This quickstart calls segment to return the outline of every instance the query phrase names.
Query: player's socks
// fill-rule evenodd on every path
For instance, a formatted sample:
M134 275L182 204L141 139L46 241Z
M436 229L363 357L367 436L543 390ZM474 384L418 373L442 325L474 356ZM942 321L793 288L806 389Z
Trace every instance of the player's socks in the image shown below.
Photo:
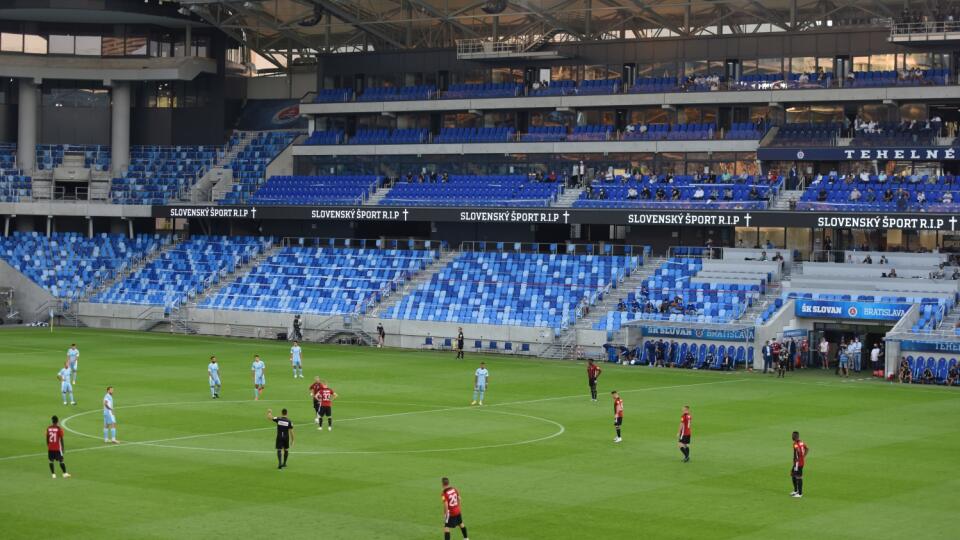
M64 462L60 462L60 468L65 477L68 476L65 464ZM52 469L52 465L51 463L51 467Z
M109 441L109 432L108 428L104 428L103 433L104 437L104 441L107 442Z
M278 449L277 452L278 464L278 468L282 468L283 466L282 455L282 451Z
M451 538L450 533L448 532L444 532L444 540L450 540Z
M283 463L282 461L283 466L286 466L287 461L288 457L288 450L284 450L283 453Z
M797 479L796 481L797 487L797 491L798 495L802 495L803 493L803 480L801 479Z
M461 530L463 537L465 540L468 538L467 531L466 527L462 527Z
M621 430L620 428L616 428L616 435L618 439L621 438Z
M56 477L55 473L54 464L53 462L49 462L49 467L50 471L54 478Z
M110 431L111 439L112 441L116 441L116 428L111 428Z
M793 493L791 494L795 494L796 493L798 489L798 485L797 480L795 477L791 477L792 482L793 486Z

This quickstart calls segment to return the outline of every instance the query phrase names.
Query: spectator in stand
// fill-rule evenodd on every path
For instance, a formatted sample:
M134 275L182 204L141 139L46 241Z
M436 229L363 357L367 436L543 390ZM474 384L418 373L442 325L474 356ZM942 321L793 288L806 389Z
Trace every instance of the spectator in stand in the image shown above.
M960 370L956 364L952 364L949 368L946 380L946 386L953 386L957 384L960 377Z
M728 371L732 370L733 364L733 360L728 348L725 352L721 362L720 369L722 371Z
M631 200L636 200L638 197L638 193L635 187L632 186L627 190L626 199Z
M935 378L934 374L928 363L928 365L922 371L920 380L921 384L935 384Z
M919 205L923 205L926 201L926 196L925 192L919 191L916 196L917 202Z
M818 202L826 202L828 196L827 192L822 186L818 193L817 198Z
M948 191L946 191L943 195L941 201L942 204L952 204L953 202L953 196L952 192Z
M856 202L860 201L862 195L860 191L855 187L852 190L849 195L849 200L852 202Z
M695 190L693 195L693 199L696 200L703 200L704 198L704 191L702 187L698 186Z
M886 259L885 255L882 254L879 263L881 265L886 265L888 264L888 260Z
M894 268L891 268L889 272L887 273L887 277L891 278L895 278L898 277Z
M664 201L666 198L666 192L664 188L662 187L658 187L655 194L656 200L657 201Z
M671 189L671 200L676 201L682 200L681 199L681 191L677 188L675 187Z

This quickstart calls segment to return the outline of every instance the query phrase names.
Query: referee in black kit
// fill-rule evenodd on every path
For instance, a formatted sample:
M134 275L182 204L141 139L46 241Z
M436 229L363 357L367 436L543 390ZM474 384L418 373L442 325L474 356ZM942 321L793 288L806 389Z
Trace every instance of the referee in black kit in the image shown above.
M282 469L286 467L289 447L293 445L294 438L293 423L287 418L288 410L285 408L281 410L282 416L278 417L274 417L272 413L272 409L268 409L267 414L268 419L272 421L277 425L276 444L278 463L278 469Z
M458 327L458 334L456 338L456 347L457 353L455 359L464 359L464 335L462 329L462 327Z

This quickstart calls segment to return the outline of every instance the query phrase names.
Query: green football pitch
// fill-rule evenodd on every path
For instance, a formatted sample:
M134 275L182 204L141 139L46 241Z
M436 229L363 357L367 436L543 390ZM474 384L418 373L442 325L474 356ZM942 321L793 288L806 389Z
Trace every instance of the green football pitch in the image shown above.
M466 360L455 360L452 353L304 345L305 379L292 379L288 358L289 343L59 328L0 330L0 538L269 538L401 539L442 538L440 478L447 475L462 494L464 519L472 539L601 538L864 538L956 538L957 458L960 454L960 394L954 389L897 385L869 380L842 381L824 372L793 372L784 381L756 373L719 373L604 365L598 404L590 401L583 363L466 354ZM66 424L66 461L72 479L50 479L43 431L54 413ZM319 374L338 392L333 431L317 431L306 387ZM273 447L275 427L264 415L285 407L295 425L296 437L287 469L278 471ZM56 374L72 341L81 351L76 406L62 406ZM803 499L790 498L791 432L798 429L810 448ZM106 386L114 386L120 445L103 445L101 400ZM682 463L675 439L682 405L693 408L692 462ZM492 377L484 407L470 407L473 371L483 359ZM257 352L268 365L264 401L253 401L250 363ZM622 444L613 444L611 389L620 390L626 405ZM211 400L205 370L211 353L219 357L224 388L220 400Z

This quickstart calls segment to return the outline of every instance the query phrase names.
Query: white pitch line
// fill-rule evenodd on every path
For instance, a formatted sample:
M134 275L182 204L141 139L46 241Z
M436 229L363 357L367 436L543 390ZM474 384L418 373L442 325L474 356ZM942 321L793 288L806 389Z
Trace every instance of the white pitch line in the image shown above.
M122 443L118 446L154 446L161 447L159 443L231 434L269 430L271 427L204 434L197 434L179 437L146 441ZM339 420L339 422L356 421L379 418L402 416L414 414L451 411L473 408L469 406L459 406L419 411L410 411L365 417L358 417ZM623 390L619 393L631 393L729 383L751 380L746 378L688 384L674 385ZM572 399L587 397L583 394L572 395L508 402L484 406L486 408L528 404L541 402ZM64 419L61 425L65 430L76 435L88 438L99 439L99 437L76 431L68 427L68 421L76 417L99 412L95 409L75 414ZM213 403L213 401L204 401L140 404L127 406L119 410L135 408L167 406ZM31 457L43 456L42 452L12 456L0 457L0 462ZM72 453L110 448L115 445L83 448L69 451ZM250 400L231 400L218 403L250 403ZM262 402L289 402L298 400L258 400ZM563 426L550 420L537 417L538 420L542 420L556 424L562 428ZM418 404L405 404L412 406L426 406ZM183 448L197 450L193 447L181 447ZM507 446L515 445L519 443L508 443ZM245 452L262 452L253 450ZM552 436L559 436L562 432Z

